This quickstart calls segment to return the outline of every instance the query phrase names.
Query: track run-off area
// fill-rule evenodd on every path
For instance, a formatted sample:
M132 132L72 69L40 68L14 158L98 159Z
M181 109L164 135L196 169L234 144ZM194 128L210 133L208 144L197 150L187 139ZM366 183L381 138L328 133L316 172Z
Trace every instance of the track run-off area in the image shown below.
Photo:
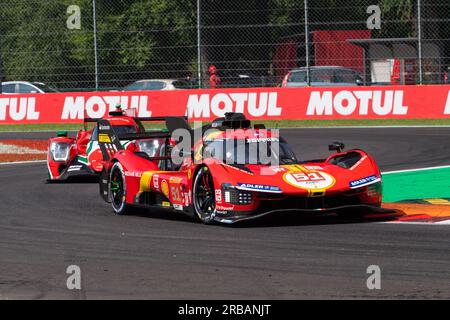
M441 223L423 223L424 217L415 222L403 223L388 221L347 220L325 217L284 217L267 219L233 227L217 225L207 226L194 222L176 213L139 211L133 216L115 216L108 205L101 200L96 183L46 184L46 163L0 164L0 299L94 299L103 298L126 299L240 299L383 298L421 298L450 299L450 225ZM413 207L419 203L430 211L446 206L450 195L450 173L446 167L450 165L450 127L387 128L332 128L286 129L280 130L301 160L323 158L330 154L327 147L330 142L343 141L347 149L362 148L374 156L384 174L386 200L397 205ZM0 141L27 140L45 140L54 133L0 133ZM81 268L82 290L67 290L67 270L71 264ZM367 268L373 264L381 268L381 290L368 290L366 283L368 277ZM442 167L437 169L404 172L403 170Z

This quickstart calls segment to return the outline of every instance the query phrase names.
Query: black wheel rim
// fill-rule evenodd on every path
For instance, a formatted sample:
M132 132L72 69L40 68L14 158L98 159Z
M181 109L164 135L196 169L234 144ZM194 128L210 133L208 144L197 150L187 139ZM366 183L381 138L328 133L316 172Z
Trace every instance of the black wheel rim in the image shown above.
M117 169L115 169L112 174L111 177L110 185L111 195L112 202L115 208L119 208L122 206L123 200L123 181L121 172Z
M194 203L196 211L200 218L204 221L209 221L212 217L215 211L215 198L214 189L213 178L208 169L201 169L197 178L194 190Z

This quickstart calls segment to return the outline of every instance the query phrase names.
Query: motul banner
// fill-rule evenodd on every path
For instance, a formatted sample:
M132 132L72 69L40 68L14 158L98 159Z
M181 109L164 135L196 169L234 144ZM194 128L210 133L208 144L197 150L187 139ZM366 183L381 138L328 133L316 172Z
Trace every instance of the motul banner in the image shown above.
M272 88L204 90L154 91L125 92L56 93L14 95L0 94L0 124L39 123L70 123L81 122L84 117L99 118L104 116L118 105L125 109L136 108L137 115L143 117L173 115L186 115L192 120L208 120L223 116L225 112L242 112L252 119L276 120L291 119L405 119L409 118L424 119L450 118L450 86L444 85L422 86L357 87L335 88Z

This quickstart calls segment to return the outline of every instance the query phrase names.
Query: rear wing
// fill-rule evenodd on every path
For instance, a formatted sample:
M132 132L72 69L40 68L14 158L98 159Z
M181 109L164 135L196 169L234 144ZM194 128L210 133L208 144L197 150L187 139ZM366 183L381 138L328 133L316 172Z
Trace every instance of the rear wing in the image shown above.
M186 129L192 131L187 121L187 117L154 117L150 118L134 118L142 127L141 121L165 121L168 131L155 131L145 132L145 128L141 133L134 133L117 135L113 127L108 120L100 119L88 119L88 122L97 122L98 134L98 141L101 152L105 161L109 161L117 152L124 149L120 141L126 140L131 141L131 140L152 139L165 139L166 146L168 144L173 132L178 129ZM152 157L153 160L169 160L171 156L166 154L165 156L157 157Z
M145 128L142 123L143 122L165 122L166 127L170 133L173 133L176 129L180 129L181 128L186 129L190 131L192 131L192 130L188 122L188 118L187 117L175 116L168 116L164 117L133 117L136 122L140 127L142 132L145 132Z
M165 122L167 129L171 132L177 129L182 128L192 130L188 122L188 117L186 116L148 117L140 117L134 116L136 112L127 112L130 111L134 111L134 109L130 109L123 111L113 111L109 112L109 116L122 116L129 117L133 118L140 128L141 132L145 132L145 128L141 122ZM94 118L86 117L86 112L83 120L84 124L85 130L87 130L87 123L97 123L104 118Z

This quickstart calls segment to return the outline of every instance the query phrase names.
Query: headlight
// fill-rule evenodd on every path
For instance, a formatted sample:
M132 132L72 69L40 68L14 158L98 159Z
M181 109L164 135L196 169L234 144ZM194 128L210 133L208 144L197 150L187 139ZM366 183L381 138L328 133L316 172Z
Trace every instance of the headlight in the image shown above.
M64 162L68 160L69 156L70 146L68 143L62 142L52 142L50 146L50 151L53 161L60 162Z
M243 190L239 190L235 188L229 183L222 183L222 193L224 197L223 200L227 203L241 205L247 205L251 204L253 200L252 193Z
M139 149L141 152L145 152L149 157L154 157L159 147L159 141L157 140L140 140L139 142L138 140Z

